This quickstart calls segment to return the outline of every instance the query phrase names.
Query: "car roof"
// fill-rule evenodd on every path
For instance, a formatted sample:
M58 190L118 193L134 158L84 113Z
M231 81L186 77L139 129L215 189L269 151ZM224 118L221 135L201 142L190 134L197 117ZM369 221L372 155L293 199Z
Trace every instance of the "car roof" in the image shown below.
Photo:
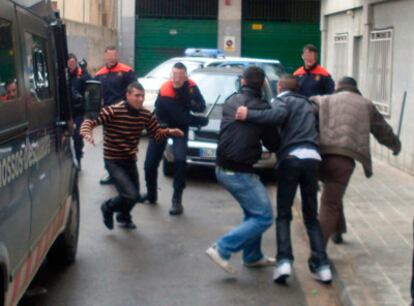
M280 60L268 59L251 58L245 57L225 57L224 59L228 61L241 62L249 62L264 63L281 64Z
M265 63L276 64L280 64L282 63L278 60L274 59L262 59L258 58L240 57L222 57L218 58L210 57L191 57L187 56L189 57L177 57L169 59L168 61L190 61L207 63L214 62L246 62Z
M203 57L177 57L169 59L166 61L189 61L206 63L215 62L221 62L226 59L225 58L221 58Z
M243 69L242 68L232 67L204 67L206 68L201 68L193 70L190 74L190 75L196 73L215 74L227 74L240 75L243 73Z

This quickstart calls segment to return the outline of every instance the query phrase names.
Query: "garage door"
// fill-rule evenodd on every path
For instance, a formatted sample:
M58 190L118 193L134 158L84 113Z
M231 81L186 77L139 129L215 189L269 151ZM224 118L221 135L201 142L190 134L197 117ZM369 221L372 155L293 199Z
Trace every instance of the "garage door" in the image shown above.
M204 48L217 48L217 20L201 19L168 19L142 18L137 20L136 25L135 58L135 69L140 77L144 75L157 65L169 58L184 55L184 50L189 47Z
M316 45L319 50L320 44L320 35L319 24L307 23L276 22L272 21L244 21L242 27L242 55L246 57L251 57L273 59L278 59L284 64L288 72L291 72L302 65L301 54L303 46L310 43Z

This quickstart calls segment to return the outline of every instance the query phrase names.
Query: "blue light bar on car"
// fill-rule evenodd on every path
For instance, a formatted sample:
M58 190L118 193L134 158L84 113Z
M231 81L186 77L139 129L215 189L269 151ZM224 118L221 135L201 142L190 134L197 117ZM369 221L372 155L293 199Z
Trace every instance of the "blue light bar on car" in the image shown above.
M213 58L224 57L225 55L223 51L219 49L205 49L191 48L187 48L185 51L185 55L189 57L209 57Z

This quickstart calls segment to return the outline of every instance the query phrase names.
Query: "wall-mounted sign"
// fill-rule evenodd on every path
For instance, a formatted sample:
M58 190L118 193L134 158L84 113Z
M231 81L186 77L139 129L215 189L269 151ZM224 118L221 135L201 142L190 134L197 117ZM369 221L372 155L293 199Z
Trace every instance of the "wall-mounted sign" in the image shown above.
M224 39L224 50L227 52L234 52L235 50L235 36L225 36Z
M263 30L263 24L252 24L252 30Z

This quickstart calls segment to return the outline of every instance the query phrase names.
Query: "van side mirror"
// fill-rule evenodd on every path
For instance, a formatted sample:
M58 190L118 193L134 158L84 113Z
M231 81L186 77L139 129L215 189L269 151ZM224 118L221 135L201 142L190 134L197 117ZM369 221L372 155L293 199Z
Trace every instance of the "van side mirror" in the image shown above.
M95 119L98 115L103 105L102 98L101 82L93 80L87 80L86 84L83 102L83 106L85 113L85 117L91 119Z

